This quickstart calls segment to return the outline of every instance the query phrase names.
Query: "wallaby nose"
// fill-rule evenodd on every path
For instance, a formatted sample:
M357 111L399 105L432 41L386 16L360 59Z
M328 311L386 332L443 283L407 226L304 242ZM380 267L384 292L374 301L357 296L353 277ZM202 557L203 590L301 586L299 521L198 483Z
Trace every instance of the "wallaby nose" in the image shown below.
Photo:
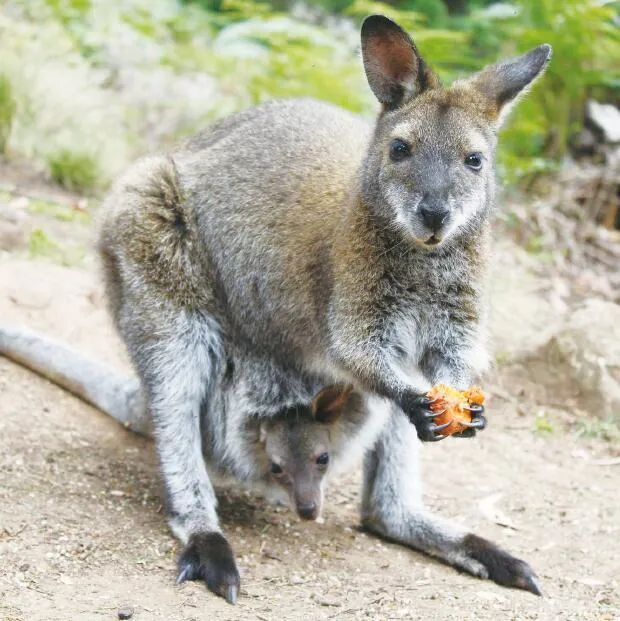
M315 520L318 516L318 508L316 503L312 502L307 504L297 504L297 511L299 515L302 519L309 520Z
M419 210L419 213L424 223L431 231L435 232L439 231L449 216L449 209L433 207L422 205Z

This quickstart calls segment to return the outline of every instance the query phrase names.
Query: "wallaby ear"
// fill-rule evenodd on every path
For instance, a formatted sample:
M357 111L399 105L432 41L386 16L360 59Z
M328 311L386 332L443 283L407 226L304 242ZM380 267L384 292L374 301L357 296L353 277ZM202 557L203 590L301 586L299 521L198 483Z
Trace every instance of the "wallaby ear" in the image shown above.
M318 422L328 424L335 422L341 414L343 409L348 403L353 391L353 385L348 385L337 384L328 386L319 392L312 401L311 406L314 419Z
M361 30L361 42L363 62L368 82L377 99L388 109L396 108L428 88L439 86L439 79L426 65L409 35L396 23L383 15L371 15L364 20Z
M520 56L487 67L467 80L469 84L491 101L491 109L495 111L496 117L499 123L503 121L509 111L516 102L518 95L526 89L542 71L552 56L552 48L547 44L543 44Z

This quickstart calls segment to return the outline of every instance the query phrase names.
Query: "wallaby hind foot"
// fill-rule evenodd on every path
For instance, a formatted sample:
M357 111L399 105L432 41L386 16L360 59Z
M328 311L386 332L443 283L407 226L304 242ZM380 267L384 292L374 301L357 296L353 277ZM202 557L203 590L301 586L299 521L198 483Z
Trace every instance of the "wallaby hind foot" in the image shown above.
M419 480L419 444L415 437L415 432L402 414L394 412L371 453L367 455L364 466L365 473L362 508L362 525L368 530L384 538L436 557L446 563L480 578L489 579L503 586L522 589L537 595L542 595L535 573L526 562L514 557L491 542L468 532L461 527L426 511L423 504Z
M240 576L234 558L232 548L224 536L218 532L192 534L187 545L178 560L178 573L177 584L189 580L204 580L207 586L212 592L221 596L230 604L236 604L240 587Z

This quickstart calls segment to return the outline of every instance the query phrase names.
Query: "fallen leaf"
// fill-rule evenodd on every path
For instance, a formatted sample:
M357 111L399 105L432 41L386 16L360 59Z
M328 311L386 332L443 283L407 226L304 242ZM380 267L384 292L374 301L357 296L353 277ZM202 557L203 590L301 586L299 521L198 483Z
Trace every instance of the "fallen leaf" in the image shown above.
M500 492L486 497L481 500L478 505L481 514L487 519L501 526L515 530L519 530L512 520L496 506L503 496Z

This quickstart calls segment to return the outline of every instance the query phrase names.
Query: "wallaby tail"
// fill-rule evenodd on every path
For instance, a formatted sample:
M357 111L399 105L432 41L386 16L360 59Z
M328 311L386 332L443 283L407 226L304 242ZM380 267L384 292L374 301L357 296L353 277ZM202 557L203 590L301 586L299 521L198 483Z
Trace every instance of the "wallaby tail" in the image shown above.
M65 345L26 329L14 327L0 327L0 354L43 376L114 418L126 427L140 434L149 435L150 426L145 402L139 380L130 376L123 376L110 368L86 357Z

